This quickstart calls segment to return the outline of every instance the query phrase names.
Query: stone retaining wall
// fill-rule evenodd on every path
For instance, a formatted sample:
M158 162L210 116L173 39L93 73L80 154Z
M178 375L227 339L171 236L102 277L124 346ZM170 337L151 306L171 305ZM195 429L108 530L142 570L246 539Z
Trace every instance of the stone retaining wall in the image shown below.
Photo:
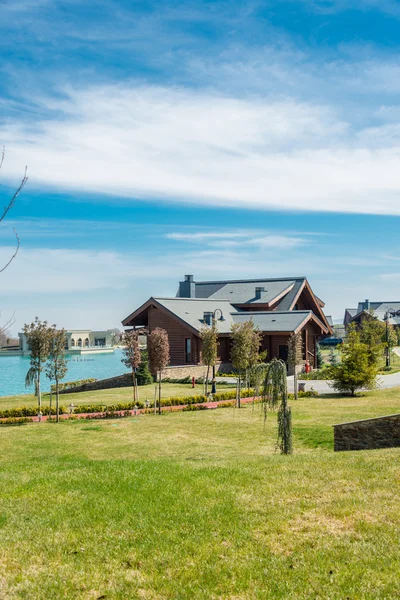
M132 386L132 373L127 373L125 374L88 383L60 391L60 394L64 394L115 388ZM162 376L163 379L182 379L188 377L192 377L199 378L205 376L207 371L207 367L203 365L186 365L188 366L168 367L163 371ZM230 372L232 368L230 363L222 363L216 366L216 372ZM211 368L210 370L210 379L211 377Z
M340 451L374 449L383 448L400 447L400 414L396 414L387 416L334 425L334 451Z

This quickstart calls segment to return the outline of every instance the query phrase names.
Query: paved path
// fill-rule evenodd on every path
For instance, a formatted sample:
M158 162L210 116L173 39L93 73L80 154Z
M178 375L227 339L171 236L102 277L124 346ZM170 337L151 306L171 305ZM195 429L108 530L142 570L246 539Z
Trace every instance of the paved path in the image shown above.
M306 380L300 382L305 383L305 390L307 391L312 388L319 393L323 394L326 393L334 393L334 391L327 380ZM400 386L400 372L392 374L378 376L378 388L385 389ZM294 380L293 376L288 376L288 388L289 392L294 392ZM226 381L230 383L237 383L235 378L225 378L217 378L217 381ZM400 357L400 348L397 353Z

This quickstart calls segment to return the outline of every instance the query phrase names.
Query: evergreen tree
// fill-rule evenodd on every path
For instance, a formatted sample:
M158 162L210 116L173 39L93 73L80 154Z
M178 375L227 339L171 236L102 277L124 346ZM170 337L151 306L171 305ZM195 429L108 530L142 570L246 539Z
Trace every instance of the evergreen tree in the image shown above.
M342 349L342 361L334 368L333 375L333 386L335 390L354 396L356 391L363 388L372 389L376 386L376 380L378 369L378 365L371 362L371 349L367 344L362 342L360 332L355 325L350 325L346 339Z
M374 366L379 365L383 356L384 348L387 347L386 340L386 325L371 314L370 316L366 316L359 327L359 332L360 342L367 346L368 358L369 365Z
M264 413L264 420L266 419L268 407L274 409L278 408L278 437L277 444L280 449L282 454L292 454L293 450L292 445L292 422L291 409L288 404L287 375L286 365L283 361L273 358L268 365L264 382L262 401Z
M325 363L324 358L322 353L321 348L319 344L317 344L317 368L319 369L323 368Z
M333 348L332 347L329 354L329 358L330 366L332 367L336 367L338 363L337 355Z
M153 383L153 378L150 371L149 367L148 354L147 350L141 350L141 361L139 366L136 372L136 381L139 386L149 385L149 384Z

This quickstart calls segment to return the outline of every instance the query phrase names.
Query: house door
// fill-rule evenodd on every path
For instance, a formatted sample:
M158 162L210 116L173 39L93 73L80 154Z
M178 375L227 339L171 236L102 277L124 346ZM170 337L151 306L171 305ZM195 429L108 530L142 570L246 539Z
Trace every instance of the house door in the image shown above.
M286 345L279 345L279 359L283 361L287 364L288 356L288 346Z

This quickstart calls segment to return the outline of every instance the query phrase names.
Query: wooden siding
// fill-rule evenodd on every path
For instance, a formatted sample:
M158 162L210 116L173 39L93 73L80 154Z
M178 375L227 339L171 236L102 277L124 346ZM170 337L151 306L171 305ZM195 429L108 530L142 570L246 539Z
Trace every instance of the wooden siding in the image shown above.
M150 332L157 327L163 328L167 331L170 345L170 364L173 366L179 366L187 364L198 364L200 361L200 341L197 336L192 333L190 329L163 310L150 306L148 316L149 330ZM190 337L192 348L192 359L190 363L186 363L185 348L185 339Z

